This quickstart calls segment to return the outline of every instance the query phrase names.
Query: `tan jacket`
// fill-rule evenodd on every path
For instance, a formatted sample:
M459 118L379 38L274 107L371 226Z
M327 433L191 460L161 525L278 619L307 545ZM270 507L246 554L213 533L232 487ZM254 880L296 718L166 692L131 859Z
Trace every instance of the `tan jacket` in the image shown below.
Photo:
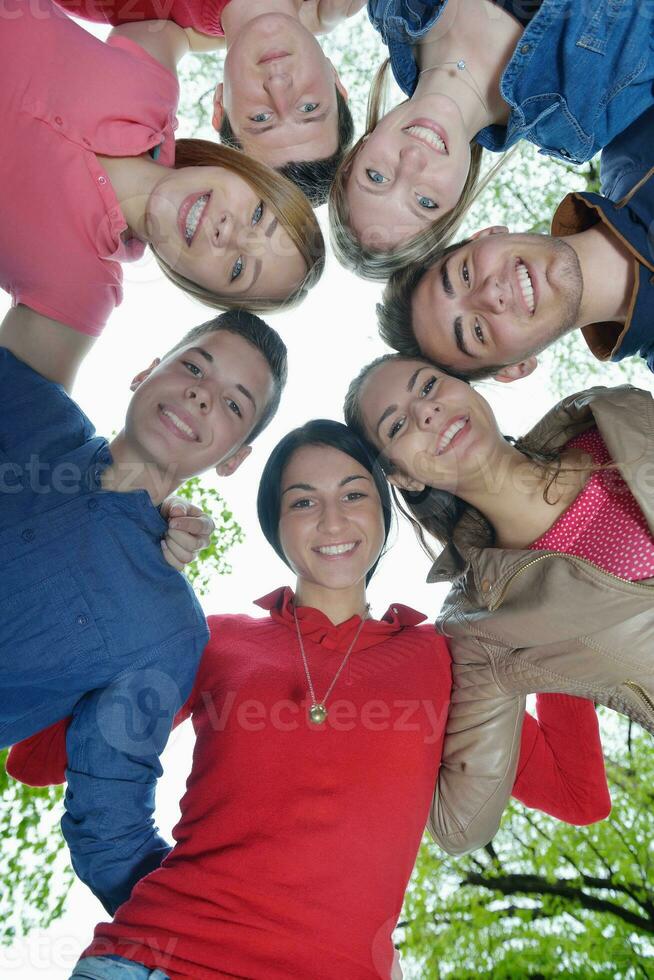
M494 836L515 779L526 694L537 692L560 692L591 699L628 716L654 733L654 579L632 583L608 573L589 561L548 551L513 550L490 547L490 529L467 511L455 528L453 540L432 567L428 580L453 582L436 624L449 641L453 662L453 693L439 780L428 827L439 844L450 853L463 853L487 843ZM596 388L565 398L517 446L532 449L563 447L571 437L596 424L611 456L641 508L654 535L654 401L651 393L628 386Z

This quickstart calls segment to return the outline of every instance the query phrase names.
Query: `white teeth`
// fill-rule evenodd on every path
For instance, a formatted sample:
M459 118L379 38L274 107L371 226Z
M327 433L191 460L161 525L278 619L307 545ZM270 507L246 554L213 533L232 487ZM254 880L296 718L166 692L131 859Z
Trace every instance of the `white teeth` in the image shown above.
M518 259L516 266L518 281L524 298L530 314L534 312L535 305L534 300L534 292L532 283L527 269L522 262Z
M210 194L204 194L196 201L189 211L187 216L185 228L185 236L188 245L190 245L205 207L209 199Z
M324 546L320 547L317 549L321 554L330 555L339 555L353 550L356 545L356 542L346 543L347 544Z
M193 438L198 439L191 428L187 425L173 413L167 409L163 409L162 413L173 422L178 429Z
M421 126L413 125L403 130L408 134L423 140L436 148L439 152L447 152L447 148L443 140L432 130Z
M442 454L449 445L454 437L466 424L468 420L466 417L453 423L447 428L442 437L437 451L437 455Z

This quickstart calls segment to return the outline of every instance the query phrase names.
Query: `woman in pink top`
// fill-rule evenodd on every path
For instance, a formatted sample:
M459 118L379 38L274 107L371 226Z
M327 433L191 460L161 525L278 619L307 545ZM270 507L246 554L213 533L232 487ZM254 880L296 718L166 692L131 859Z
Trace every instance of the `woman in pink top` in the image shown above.
M454 853L490 840L510 790L519 746L516 734L528 692L557 691L588 698L622 713L654 733L654 502L650 486L654 457L654 402L651 393L628 386L590 389L564 399L518 442L504 438L486 400L468 383L442 373L426 360L391 354L368 365L350 385L344 409L349 424L377 447L388 478L400 491L423 544L425 531L443 546L427 580L453 583L436 623L450 641L454 667L454 693L443 757L452 783L471 781L474 759L492 731L498 749L484 787L476 781L459 812L440 808L438 840Z
M0 160L0 283L11 295L14 307L0 329L0 342L49 378L67 383L122 296L121 263L140 257L148 243L166 275L188 293L211 306L265 311L300 300L321 275L325 246L312 210L303 195L284 178L244 155L202 140L174 140L178 91L175 67L195 36L170 22L152 22L116 27L105 44L92 36L47 0L35 4L20 0L0 33L0 107L5 135L5 150Z

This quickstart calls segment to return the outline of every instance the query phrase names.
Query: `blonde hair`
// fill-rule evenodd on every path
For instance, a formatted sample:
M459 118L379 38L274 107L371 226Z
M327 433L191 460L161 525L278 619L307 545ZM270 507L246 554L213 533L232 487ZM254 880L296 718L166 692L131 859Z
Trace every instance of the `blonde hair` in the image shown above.
M447 243L454 235L471 204L498 170L502 160L493 168L480 185L479 181L483 150L475 141L470 144L471 158L469 171L459 200L453 209L440 217L419 234L393 248L390 252L376 251L360 242L349 224L349 205L347 195L347 184L355 158L367 138L373 131L385 113L385 103L390 60L386 59L378 70L372 84L368 102L365 132L346 155L336 174L330 193L329 204L330 237L335 255L342 265L366 279L384 281L394 272L410 264L421 261L435 249Z
M282 308L287 309L299 303L322 276L325 260L325 243L317 221L307 198L287 179L270 168L239 151L203 139L178 139L175 146L175 169L193 166L223 167L239 175L265 200L301 255L307 267L306 278L283 300L247 297L235 299L230 295L212 291L183 276L165 262L151 246L158 263L167 278L184 291L209 307L220 310L246 309L256 313L270 312Z

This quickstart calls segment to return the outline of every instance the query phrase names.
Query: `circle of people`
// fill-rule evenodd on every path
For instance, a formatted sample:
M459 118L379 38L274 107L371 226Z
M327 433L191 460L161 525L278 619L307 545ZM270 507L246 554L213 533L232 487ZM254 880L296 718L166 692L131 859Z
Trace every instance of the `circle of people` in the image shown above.
M425 824L443 849L461 854L491 841L510 796L574 824L603 820L611 809L595 707L601 703L654 732L654 493L654 414L651 392L625 384L571 393L517 441L505 439L475 379L512 382L533 372L540 352L575 329L600 361L640 356L654 372L654 11L636 0L368 0L368 18L389 52L372 79L365 130L356 140L346 89L317 39L360 10L364 0L12 0L3 7L0 52L4 128L0 271L13 305L0 326L1 730L11 775L33 785L67 783L62 829L75 871L109 912L71 972L78 979L211 978L370 980L402 976L392 936ZM287 377L287 347L260 315L300 303L324 272L325 244L313 208L327 202L334 255L352 274L386 283L378 311L380 336L394 350L359 370L344 398L345 423L316 419L285 435L265 464L257 498L260 529L297 580L258 601L265 615L205 615L181 569L208 545L213 523L175 490L210 467L223 477L235 472L277 410ZM76 372L122 297L122 263L140 258L148 245L169 281L220 314L193 328L135 377L124 427L111 441L100 437L69 394ZM477 195L497 174L482 157L503 154L522 139L574 166L601 154L600 190L569 193L554 213L550 236L485 227L462 241L456 233ZM428 581L451 583L435 627L407 606L393 605L380 620L370 617L365 589L386 546L395 506L409 519L432 563ZM219 141L175 138L179 60L222 47L227 51L212 110ZM194 760L172 849L153 824L155 788L169 731L191 715L196 735ZM112 26L105 42L85 30L71 15ZM391 72L406 99L385 110ZM537 718L524 709L535 693Z

